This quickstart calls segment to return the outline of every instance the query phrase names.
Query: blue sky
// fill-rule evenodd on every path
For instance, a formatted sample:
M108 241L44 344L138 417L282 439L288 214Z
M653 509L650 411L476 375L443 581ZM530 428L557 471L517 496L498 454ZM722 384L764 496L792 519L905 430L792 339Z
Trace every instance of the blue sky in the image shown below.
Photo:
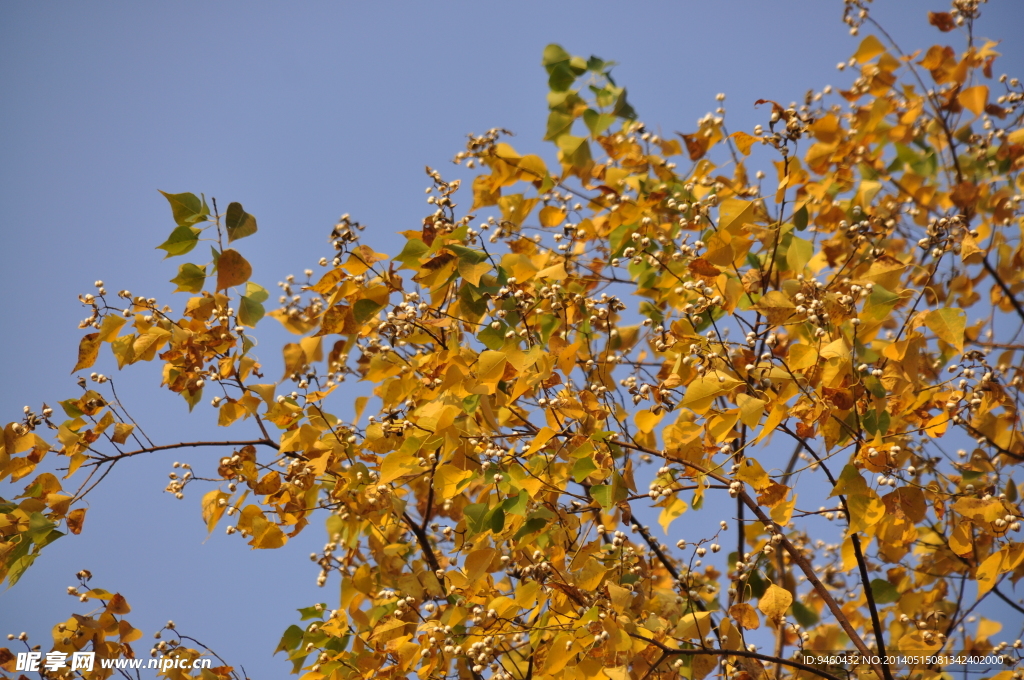
M168 208L156 190L204 192L224 205L239 200L259 221L260 233L239 246L254 268L253 279L267 287L328 255L327 232L343 211L369 226L367 242L394 255L397 231L418 227L424 211L425 164L459 177L449 162L469 133L502 126L516 132L518 150L550 154L541 140L546 116L546 79L539 60L544 44L557 41L574 53L619 61L615 74L644 122L667 133L691 131L724 91L730 130L749 130L768 115L752 106L755 99L800 100L807 89L846 82L834 65L854 52L858 39L848 37L839 0L719 2L307 3L3 3L0 8L0 216L4 318L0 340L0 420L18 420L23 405L53 404L78 392L70 375L84 314L75 297L103 278L111 292L125 288L180 308L186 296L169 296L177 263L163 262L155 248L173 228ZM63 593L78 569L91 568L97 586L122 592L135 609L129 620L149 633L169 618L258 679L286 673L285 660L268 656L298 607L337 599L336 582L317 590L315 568L303 557L325 541L318 524L282 550L251 552L240 539L217 532L207 541L199 515L199 493L178 502L162 491L174 460L209 465L219 454L207 451L156 456L118 466L92 499L83 534L55 542L15 588L0 594L0 634L28 630L40 643L51 626L83 606ZM159 391L156 367L138 366L118 380L118 391L153 438L166 442L215 435L211 408L188 416L182 399ZM928 46L942 38L926 21L926 11L947 9L943 0L877 0L873 12L906 51ZM1024 24L1024 2L1000 0L985 6L978 33L999 40ZM284 337L268 320L258 329L270 375L279 375L277 347ZM1005 44L995 71L1024 76L1022 43ZM5 480L0 495L15 495ZM116 374L108 361L97 370Z

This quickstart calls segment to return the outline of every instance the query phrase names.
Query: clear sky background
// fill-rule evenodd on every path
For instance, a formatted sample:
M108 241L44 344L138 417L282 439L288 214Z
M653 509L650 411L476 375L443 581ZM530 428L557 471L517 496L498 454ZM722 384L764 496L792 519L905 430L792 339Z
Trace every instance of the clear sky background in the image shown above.
M615 75L644 121L665 133L689 132L725 91L729 130L749 130L769 114L752 106L755 99L800 100L808 89L849 82L834 66L851 55L860 39L848 37L839 0L632 3L592 2L441 3L125 2L0 4L0 278L4 299L0 338L0 422L18 420L24 404L37 408L80 393L71 375L84 311L75 298L102 278L111 292L126 288L181 309L186 295L169 296L178 261L162 262L155 248L174 227L160 190L215 195L222 206L238 200L259 220L259 234L238 244L265 288L330 254L326 234L343 211L370 226L365 240L379 250L396 255L396 231L417 228L424 213L425 164L460 177L448 160L464 145L465 134L502 126L518 133L512 143L522 152L552 154L541 140L546 118L546 79L539 60L545 44L558 41L572 53L618 61ZM0 634L24 630L46 646L51 625L86 607L64 593L79 568L92 569L96 586L123 593L134 608L128 620L149 634L169 618L257 679L286 674L286 660L269 655L297 608L323 600L336 607L337 579L317 590L316 568L304 557L326 540L319 520L281 550L251 552L242 539L218 531L205 540L197 492L180 501L162 492L174 459L210 471L221 452L207 450L159 455L120 464L92 497L83 533L51 544L15 588L0 594ZM119 394L153 439L166 443L215 435L213 409L200 406L189 418L182 398L159 390L156 366L136 366L117 381ZM944 40L926 21L926 11L949 9L945 0L876 0L873 13L908 52ZM994 0L984 7L978 34L1008 41L1024 24L1024 1ZM268 318L257 330L269 376L279 376L281 333ZM1024 77L1024 42L1004 42L996 71ZM4 481L0 495L10 498L21 490ZM107 356L96 370L116 373ZM149 638L134 645L140 655L148 653Z

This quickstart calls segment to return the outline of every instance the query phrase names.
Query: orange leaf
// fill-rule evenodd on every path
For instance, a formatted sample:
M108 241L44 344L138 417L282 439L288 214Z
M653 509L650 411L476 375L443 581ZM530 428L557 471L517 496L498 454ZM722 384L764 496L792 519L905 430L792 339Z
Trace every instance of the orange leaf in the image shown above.
M236 251L232 249L227 249L220 256L218 263L217 291L245 283L251 275L252 271L251 265Z
M956 28L955 22L951 14L944 12L929 12L929 23L943 32L948 32Z
M66 522L69 530L72 534L81 534L82 528L86 512L86 508L77 508L69 513L66 518Z
M975 116L979 116L984 112L988 96L988 87L985 85L978 85L961 91L958 96L958 100L960 104L975 114Z

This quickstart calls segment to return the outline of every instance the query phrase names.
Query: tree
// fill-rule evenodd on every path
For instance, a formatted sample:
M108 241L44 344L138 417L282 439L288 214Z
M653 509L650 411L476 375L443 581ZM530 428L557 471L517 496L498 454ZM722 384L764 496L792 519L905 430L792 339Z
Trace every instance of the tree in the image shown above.
M79 377L80 394L5 426L0 474L23 490L0 502L0 572L12 586L47 544L85 525L84 499L117 461L170 449L209 446L225 452L216 469L182 468L167 490L181 497L198 485L209 532L222 523L256 549L281 548L312 521L325 522L330 542L318 556L319 582L340 581L341 601L311 606L284 634L279 647L309 679L393 676L529 679L543 677L815 677L938 677L953 653L1003 657L1008 680L1019 652L990 638L1024 612L1009 590L1024 574L1018 485L1011 477L1024 459L1020 401L1024 271L1021 241L1024 152L1020 82L994 73L995 43L974 40L977 2L956 0L953 11L928 17L938 30L966 43L905 54L857 1L845 4L850 30L873 29L846 65L857 74L847 91L810 91L801 106L760 100L768 120L750 133L726 130L724 100L692 133L666 139L641 123L607 62L550 45L542 54L550 88L547 139L557 147L557 164L515 151L499 128L471 138L454 162L475 171L470 211L458 210L460 184L427 167L429 213L390 257L363 242L362 226L346 214L330 232L335 256L319 260L325 274L283 281L279 309L264 312L269 297L234 242L257 233L257 220L235 201L224 210L191 193L166 194L176 226L160 247L174 257L213 250L206 264L182 263L171 283L190 296L179 314L145 296L98 290L81 298L89 313L74 372L87 372L106 344L121 367L160 361L164 387L183 396L191 410L206 397L229 434L219 441L150 442L102 374ZM89 585L84 571L78 595L103 606L54 627L53 652L95 651L100 659L131 657L141 633L127 623L124 597ZM266 314L298 337L283 347L284 380L264 376L251 333ZM169 625L153 656L190 661L213 653ZM242 677L220 660L213 669L163 668L166 677ZM372 385L346 421L349 377ZM108 677L114 670L54 670L54 677ZM731 535L726 561L701 560ZM2 649L0 668L15 672L17 649Z

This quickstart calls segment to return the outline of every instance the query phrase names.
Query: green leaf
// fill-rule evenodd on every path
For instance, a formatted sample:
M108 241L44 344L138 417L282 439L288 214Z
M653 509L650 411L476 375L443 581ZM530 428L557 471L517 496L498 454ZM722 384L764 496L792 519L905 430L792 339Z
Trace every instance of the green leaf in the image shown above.
M809 628L818 622L819 618L815 611L795 599L791 606L791 612L799 624L805 628Z
M300 620L304 621L309 620L319 620L323 619L325 611L329 611L326 603L320 603L317 605L296 609L300 614Z
M563 162L571 165L575 167L582 167L588 163L592 158L589 145L586 138L566 134L559 137L556 143L563 155Z
M508 329L504 322L497 330L488 325L484 330L477 334L477 339L487 348L495 351L499 351L503 348L505 340L504 336Z
M519 494L509 497L503 502L501 506L506 513L516 515L525 516L529 494L521 492Z
M242 296L240 299L238 314L239 322L245 326L254 327L263 318L265 311L263 305L252 298L248 296Z
M363 323L375 315L383 306L378 303L369 299L363 299L356 302L353 308L353 317L357 323Z
M491 531L496 534L500 533L503 530L505 521L505 512L502 506L495 507L491 514L489 523Z
M557 111L551 111L548 118L546 131L544 140L557 140L562 136L570 133L573 121L572 117L564 113Z
M807 228L808 220L808 211L805 205L799 209L793 216L793 221L795 229L801 231Z
M229 204L225 217L225 223L228 234L229 243L235 240L243 238L251 235L257 231L257 224L254 216L245 212L241 204L237 202L233 202Z
M889 604L895 602L899 599L900 594L896 588L888 580L877 578L870 581L870 585L874 600L878 604Z
M891 312L897 303L902 299L900 295L895 294L880 285L876 284L869 296L864 306L864 310L860 318L866 322L875 322L884 320Z
M571 59L571 55L563 48L559 45L553 43L546 46L543 52L542 65L546 67L550 67L561 62L566 62Z
M459 260L472 264L478 264L488 260L487 254L481 251L454 244L445 247L458 256Z
M194 390L186 389L181 392L181 394L189 406L189 411L191 412L195 406L202 398L202 388L197 388Z
M621 118L629 120L635 120L638 116L633 108L626 100L626 91L624 87L616 102L613 112L616 115Z
M489 519L489 509L487 505L483 503L470 504L464 508L463 513L467 520L467 526L471 536L481 533L486 528L484 520Z
M26 555L10 561L7 575L8 589L12 587L18 582L25 571L33 563L38 555ZM29 545L26 541L25 545Z
M62 407L64 411L69 418L75 418L84 415L84 413L78 406L78 401L73 399L70 399L58 402ZM0 512L4 512L1 509Z
M200 229L188 226L180 226L174 229L166 241L156 248L166 250L165 259L169 257L181 255L188 253L197 245Z
M262 303L268 299L269 293L261 286L252 282L246 282L245 295L241 297L239 308L239 321L244 325L253 327L263 318L265 311Z
M274 653L296 649L302 641L303 637L303 629L293 624L286 629Z
M174 292L187 292L196 293L201 291L204 285L206 276L205 267L200 267L191 263L186 263L179 266L178 275L169 281L177 286Z
M30 515L27 536L35 543L39 544L55 527L55 523L48 519L42 513L34 512Z
M259 303L265 302L269 297L269 293L261 286L253 282L246 283L245 296Z
M615 120L615 116L611 114L599 113L591 109L587 109L583 115L584 121L588 128L592 137L596 137L600 135L612 125Z
M572 469L572 476L577 483L581 483L583 481L593 472L598 469L591 456L586 456L577 460Z
M513 538L513 540L518 540L523 537L537 532L542 530L549 525L549 520L541 517L535 517L528 520L520 529Z
M606 510L610 509L613 503L613 489L611 485L606 485L602 484L592 486L590 490L592 497Z
M409 239L406 243L401 253L392 259L402 263L402 269L418 269L420 264L420 257L429 251L430 249L421 239Z
M160 191L170 204L175 222L180 226L189 226L207 220L206 203L192 193L171 194Z

